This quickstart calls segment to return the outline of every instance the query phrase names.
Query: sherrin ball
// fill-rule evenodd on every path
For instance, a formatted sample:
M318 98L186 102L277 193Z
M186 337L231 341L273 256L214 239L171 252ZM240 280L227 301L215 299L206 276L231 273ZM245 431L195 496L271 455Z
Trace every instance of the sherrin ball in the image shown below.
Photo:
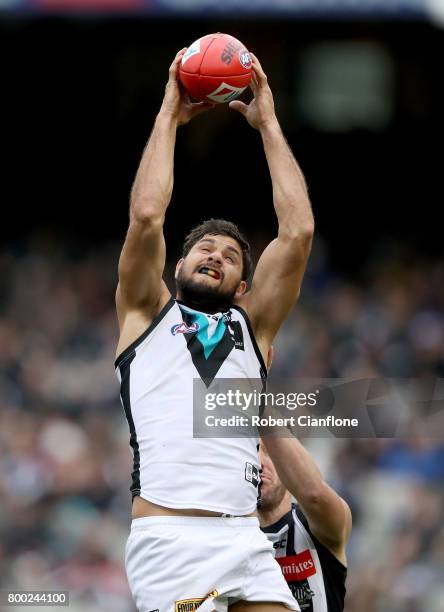
M231 35L220 33L216 33L201 37L190 45L183 57L179 69L179 78L191 97L199 101L209 101L215 103L226 103L238 97L248 86L251 80L252 66L250 53L242 43Z

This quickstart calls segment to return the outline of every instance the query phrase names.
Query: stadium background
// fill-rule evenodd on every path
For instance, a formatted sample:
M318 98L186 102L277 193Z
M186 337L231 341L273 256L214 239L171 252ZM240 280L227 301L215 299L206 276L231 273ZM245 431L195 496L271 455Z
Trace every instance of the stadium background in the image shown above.
M113 306L117 258L126 229L129 189L163 94L169 64L176 51L207 32L227 30L256 52L269 76L282 126L307 177L317 224L316 240L299 303L275 342L274 376L444 376L444 268L440 216L442 201L442 62L444 38L439 2L345 2L289 2L227 3L226 7L208 2L43 1L25 2L5 0L0 4L0 48L3 60L2 193L0 319L0 588L70 589L72 612L133 612L121 563L129 524L129 438L112 366L117 332ZM437 612L444 609L444 534L443 521L444 445L442 439L426 440L419 438L404 443L388 440L311 440L309 446L328 479L349 502L354 512L354 528L349 547L348 612ZM183 234L195 223L212 215L235 220L248 234L257 254L275 231L270 182L259 137L240 116L223 107L180 129L177 146L175 190L166 225L169 272L179 254Z

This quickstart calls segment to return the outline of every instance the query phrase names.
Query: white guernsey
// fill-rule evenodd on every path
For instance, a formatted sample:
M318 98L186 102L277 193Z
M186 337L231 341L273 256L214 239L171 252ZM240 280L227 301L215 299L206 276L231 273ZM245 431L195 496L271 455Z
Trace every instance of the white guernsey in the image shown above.
M192 309L171 298L146 332L120 355L116 363L116 371L121 383L121 399L130 428L134 461L132 493L159 505L171 508L196 508L236 515L244 515L255 511L259 484L258 440L250 437L226 438L193 438L193 379L201 378L209 382L216 378L260 378L265 376L265 365L254 338L249 332L246 315L240 308L232 307L227 312L209 315Z

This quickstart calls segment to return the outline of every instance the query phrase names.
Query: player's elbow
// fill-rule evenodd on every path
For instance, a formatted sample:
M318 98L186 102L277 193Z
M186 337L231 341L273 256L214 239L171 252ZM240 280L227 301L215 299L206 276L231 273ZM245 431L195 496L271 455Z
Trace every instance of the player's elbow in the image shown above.
M314 222L307 222L298 228L293 239L304 245L309 246L311 245L314 234Z
M146 228L157 228L162 226L164 221L164 214L160 207L150 203L139 203L141 204L132 206L131 211L130 219L132 223L136 223Z
M285 243L288 251L293 253L299 257L303 254L308 255L310 251L314 233L314 224L308 221L304 223L292 224L279 228L279 240Z
M290 239L297 242L307 243L311 243L314 233L315 228L314 224L314 220L312 217L303 221L300 221L292 225L290 232Z
M307 512L317 513L325 506L326 498L325 483L323 482L318 484L307 487L306 491L304 492L303 499L299 499L302 506L307 509Z
M284 222L279 224L279 238L289 243L298 246L302 244L311 244L314 233L315 227L313 215L310 213L305 216L305 218L301 218L300 215L290 214Z

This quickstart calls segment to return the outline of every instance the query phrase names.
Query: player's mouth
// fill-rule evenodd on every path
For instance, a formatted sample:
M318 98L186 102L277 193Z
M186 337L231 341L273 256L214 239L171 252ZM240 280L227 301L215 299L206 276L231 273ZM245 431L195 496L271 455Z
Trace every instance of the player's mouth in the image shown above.
M202 266L204 267L199 268L198 273L206 275L218 280L222 277L219 271L213 269L206 266Z

